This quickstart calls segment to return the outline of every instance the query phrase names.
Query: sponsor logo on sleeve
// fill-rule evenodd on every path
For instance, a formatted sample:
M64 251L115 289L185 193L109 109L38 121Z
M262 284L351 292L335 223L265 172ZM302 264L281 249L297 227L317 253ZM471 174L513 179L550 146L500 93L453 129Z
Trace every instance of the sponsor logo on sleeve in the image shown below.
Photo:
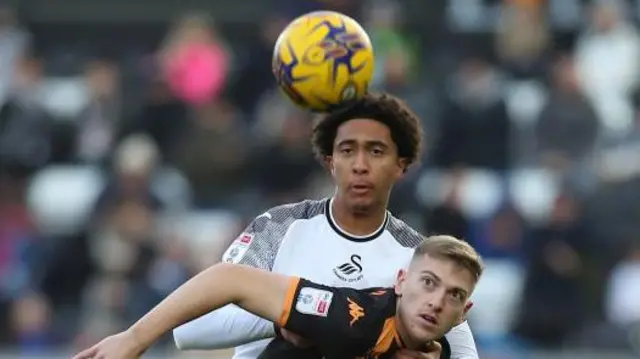
M250 245L254 238L252 234L247 233L243 233L239 236L238 236L224 254L222 260L223 262L236 264L240 262L248 250Z
M333 293L329 291L308 287L304 287L300 289L295 308L299 313L323 317L327 316L333 297Z

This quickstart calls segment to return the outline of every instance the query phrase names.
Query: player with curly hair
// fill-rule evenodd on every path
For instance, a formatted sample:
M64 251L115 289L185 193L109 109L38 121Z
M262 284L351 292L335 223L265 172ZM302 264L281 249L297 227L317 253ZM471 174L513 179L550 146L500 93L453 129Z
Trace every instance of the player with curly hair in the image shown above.
M301 276L325 285L358 289L393 285L395 273L410 261L414 248L422 242L422 236L388 211L387 207L390 194L394 184L401 180L410 166L419 160L423 139L420 120L401 100L388 94L369 94L347 108L321 116L314 125L312 140L314 151L333 178L336 188L333 198L306 201L275 207L258 216L230 246L223 256L225 262L243 264L282 274ZM306 344L304 340L293 333L275 328L273 324L234 306L227 306L174 329L174 339L179 349L218 349L237 346L234 359L256 359L276 334L298 346ZM478 359L472 334L465 321L451 330L443 341L443 346L450 348L450 357L457 359ZM428 358L427 354L415 352L398 352L397 358ZM324 307L307 309L306 315L325 316Z

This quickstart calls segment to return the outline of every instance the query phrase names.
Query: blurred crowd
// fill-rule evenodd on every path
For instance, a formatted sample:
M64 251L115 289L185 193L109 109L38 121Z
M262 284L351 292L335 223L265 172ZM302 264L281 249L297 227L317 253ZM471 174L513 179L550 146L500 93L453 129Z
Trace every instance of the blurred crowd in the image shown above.
M270 73L271 49L280 31L292 17L314 9L335 9L356 17L368 30L377 54L373 88L403 97L422 118L427 141L422 161L393 192L391 210L424 233L449 233L468 239L487 260L487 273L478 290L470 320L479 346L485 350L574 347L629 350L640 345L640 266L640 39L631 2L612 0L577 1L569 0L441 1L420 21L411 20L419 7L429 10L428 2L323 0L274 1L273 11L254 25L252 34L230 31L222 16L197 12L183 16L132 45L137 30L129 25L114 26L105 38L80 32L55 37L55 31L33 25L17 9L2 5L0 15L0 341L23 352L46 352L56 347L85 344L131 323L194 273L219 260L222 251L252 217L277 204L331 195L331 181L309 151L311 114L294 106L280 94ZM92 36L93 48L75 40Z

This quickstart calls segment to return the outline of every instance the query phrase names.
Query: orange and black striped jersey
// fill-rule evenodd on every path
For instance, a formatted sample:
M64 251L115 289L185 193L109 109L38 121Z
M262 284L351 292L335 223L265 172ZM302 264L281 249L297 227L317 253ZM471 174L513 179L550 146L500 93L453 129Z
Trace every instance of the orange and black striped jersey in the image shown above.
M283 312L278 325L304 337L315 344L315 349L298 349L281 338L275 338L258 359L355 359L390 359L404 345L396 329L396 308L397 296L392 288L372 288L361 290L341 287L337 288L317 284L304 279L294 278L287 294ZM446 359L450 358L450 349L446 339L439 340L443 347L441 358Z

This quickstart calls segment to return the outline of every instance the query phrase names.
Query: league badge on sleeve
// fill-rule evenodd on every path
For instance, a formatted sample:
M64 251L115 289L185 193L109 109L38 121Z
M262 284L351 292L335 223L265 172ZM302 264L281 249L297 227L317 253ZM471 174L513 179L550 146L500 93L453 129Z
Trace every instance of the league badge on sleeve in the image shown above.
M235 264L239 263L242 259L247 251L253 239L253 235L246 233L242 233L231 245L224 254L222 261L226 263L230 263Z
M304 287L300 289L295 308L299 312L304 314L327 317L330 305L333 298L333 293L329 291L308 287Z

